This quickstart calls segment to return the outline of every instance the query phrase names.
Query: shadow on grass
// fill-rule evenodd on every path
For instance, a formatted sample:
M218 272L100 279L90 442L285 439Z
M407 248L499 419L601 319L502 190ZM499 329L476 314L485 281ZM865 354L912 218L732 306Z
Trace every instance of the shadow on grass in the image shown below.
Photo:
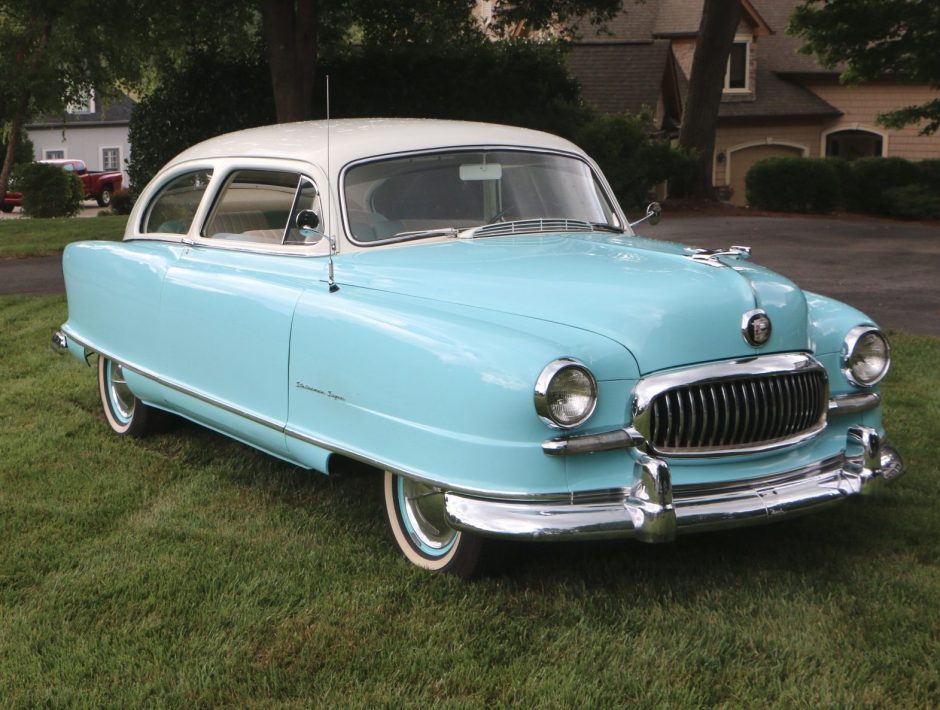
M544 586L546 579L556 586L643 592L644 597L688 601L736 586L752 586L772 593L796 586L824 593L828 584L850 578L862 557L869 559L896 553L901 540L913 534L916 521L899 521L897 501L890 490L872 498L854 499L811 515L753 527L681 536L671 544L650 545L631 540L568 542L532 542L492 541L487 551L493 560L481 582L519 591ZM138 445L152 450L173 450L172 455L195 467L221 464L225 471L222 483L252 489L273 506L307 509L334 519L336 527L346 526L350 535L362 536L357 544L371 548L381 546L389 556L396 556L386 535L379 473L371 467L343 460L328 476L294 466L176 416L165 433L140 441ZM416 577L428 574L415 568Z

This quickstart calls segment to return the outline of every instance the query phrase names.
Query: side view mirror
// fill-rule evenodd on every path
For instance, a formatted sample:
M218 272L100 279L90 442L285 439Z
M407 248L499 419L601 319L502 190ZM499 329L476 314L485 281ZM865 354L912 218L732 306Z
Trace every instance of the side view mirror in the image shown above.
M629 224L631 228L646 222L647 222L653 227L661 221L662 208L659 202L652 202L647 206L645 216Z
M315 211L309 209L305 209L298 212L295 219L295 225L299 231L305 242L310 243L317 241L323 237L323 234L317 231L320 224L320 219L318 215Z

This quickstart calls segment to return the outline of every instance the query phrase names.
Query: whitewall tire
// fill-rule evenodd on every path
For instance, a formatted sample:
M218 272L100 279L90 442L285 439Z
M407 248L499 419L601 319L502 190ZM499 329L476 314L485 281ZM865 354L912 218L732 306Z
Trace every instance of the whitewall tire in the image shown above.
M141 436L148 432L150 423L153 418L153 411L133 394L127 385L123 369L120 364L103 356L98 357L98 376L99 392L106 420L114 433L129 436Z
M471 578L479 572L484 544L481 538L455 530L448 525L444 516L444 492L439 488L385 471L383 486L386 514L391 536L398 550L413 564L427 570L453 574L462 578Z

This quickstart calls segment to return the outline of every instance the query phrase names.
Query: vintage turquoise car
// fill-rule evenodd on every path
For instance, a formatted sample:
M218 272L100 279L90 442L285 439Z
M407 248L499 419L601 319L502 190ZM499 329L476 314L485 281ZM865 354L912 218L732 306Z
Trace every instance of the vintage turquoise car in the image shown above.
M868 316L751 263L747 247L704 250L637 237L595 163L572 143L550 135L512 127L447 121L374 119L270 126L222 136L195 146L171 161L140 194L122 243L75 242L63 254L70 316L53 341L87 363L95 354L105 418L116 434L143 435L157 410L173 412L307 469L328 473L338 460L351 459L375 467L393 540L407 559L424 568L470 576L477 569L490 538L539 540L625 538L662 543L687 532L754 524L820 509L903 474L902 458L884 442L878 385L890 366L889 342Z

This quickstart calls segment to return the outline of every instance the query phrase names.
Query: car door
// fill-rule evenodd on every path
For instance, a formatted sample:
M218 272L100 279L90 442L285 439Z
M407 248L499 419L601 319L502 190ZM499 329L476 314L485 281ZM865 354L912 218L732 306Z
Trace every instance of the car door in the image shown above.
M173 384L167 398L172 408L199 422L279 456L289 458L282 431L287 417L287 384L291 323L296 305L305 287L325 269L321 259L303 258L319 254L318 244L305 244L291 217L301 209L320 210L315 181L295 166L244 163L232 166L218 177L222 182L201 228L165 276L161 307L160 340Z

